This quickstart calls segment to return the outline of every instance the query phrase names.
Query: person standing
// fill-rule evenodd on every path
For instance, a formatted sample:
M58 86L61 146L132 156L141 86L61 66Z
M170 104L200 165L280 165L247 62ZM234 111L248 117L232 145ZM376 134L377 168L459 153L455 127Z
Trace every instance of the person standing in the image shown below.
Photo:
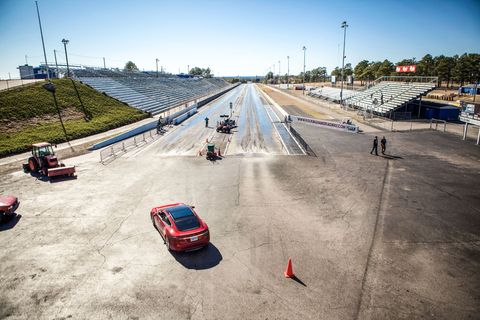
M205 119L205 126L207 129L208 125L209 119L207 116Z
M382 154L385 154L386 149L386 145L387 141L385 137L383 135L382 141L381 139L381 144Z
M378 156L378 150L377 152L378 146L378 138L376 135L373 141L373 145L372 149L370 153L373 154L373 151L375 151L375 155Z

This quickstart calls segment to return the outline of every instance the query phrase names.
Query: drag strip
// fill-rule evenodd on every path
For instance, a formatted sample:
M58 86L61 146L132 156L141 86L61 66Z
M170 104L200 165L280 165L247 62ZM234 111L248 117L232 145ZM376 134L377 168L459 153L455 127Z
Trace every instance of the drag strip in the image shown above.
M271 106L267 104L254 84L246 84L239 86L228 93L200 109L199 113L193 116L180 125L175 127L169 134L160 138L149 147L135 155L149 153L160 156L191 156L204 155L207 143L213 143L222 156L247 154L268 155L304 154L302 150L298 145ZM237 127L232 129L230 134L216 132L217 123L222 120L221 115L230 115L236 122ZM205 126L205 118L209 118L208 127ZM232 109L229 108L232 103Z

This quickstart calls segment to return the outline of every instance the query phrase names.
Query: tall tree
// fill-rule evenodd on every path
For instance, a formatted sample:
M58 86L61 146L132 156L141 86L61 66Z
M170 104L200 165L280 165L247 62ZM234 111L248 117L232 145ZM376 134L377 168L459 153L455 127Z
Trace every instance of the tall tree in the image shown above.
M337 67L335 67L335 68L331 73L332 76L335 76L337 81L340 81L341 75L341 68Z
M324 67L319 67L312 70L311 71L311 81L314 82L318 82L322 80L325 81L326 75L326 68Z
M362 60L356 65L353 71L356 79L361 81L361 85L363 85L363 81L366 80L364 73L366 69L369 65L369 61L367 60Z
M375 76L377 78L384 76L390 76L394 71L394 66L392 62L391 62L387 59L386 58L383 62L379 63L378 68L376 71Z
M432 76L434 73L435 63L433 57L429 54L427 54L418 62L417 66L416 75L423 76Z
M346 65L345 63L344 70L344 79L345 81L348 76L352 76L353 75L353 71L351 63L347 63Z
M363 76L365 80L372 81L376 79L377 78L378 70L379 70L382 63L378 61L376 62L371 62L362 75Z
M194 67L190 69L189 74L199 76L203 75L202 74L202 69L198 67Z
M456 61L454 57L447 57L443 55L442 55L435 57L434 75L439 77L439 85L441 86L443 81L446 81L447 89L449 86L450 82L452 79L452 74L453 70L455 67Z
M196 67L194 67L189 70L189 74L206 78L211 78L212 76L210 68L205 68L207 69Z
M272 79L273 79L273 74L271 71L269 72L265 75L264 82L267 83Z
M473 83L478 83L480 79L480 54L473 53L475 54L469 54L469 56L471 63L471 75L470 82Z
M124 71L137 71L139 70L135 63L131 62L133 61L129 61L125 64Z
M455 67L453 71L454 79L458 82L463 86L465 82L470 80L471 78L472 71L473 67L471 57L466 53L465 53L459 57L456 63Z

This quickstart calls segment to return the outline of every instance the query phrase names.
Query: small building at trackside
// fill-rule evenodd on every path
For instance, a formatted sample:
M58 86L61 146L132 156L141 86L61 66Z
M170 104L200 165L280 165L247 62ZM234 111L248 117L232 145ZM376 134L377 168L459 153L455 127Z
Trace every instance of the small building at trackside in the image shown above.
M42 65L36 67L25 64L25 65L20 66L18 67L21 79L46 79L47 77L47 70L46 66ZM56 78L57 76L56 70L54 68L50 68L48 69L50 77L51 78Z

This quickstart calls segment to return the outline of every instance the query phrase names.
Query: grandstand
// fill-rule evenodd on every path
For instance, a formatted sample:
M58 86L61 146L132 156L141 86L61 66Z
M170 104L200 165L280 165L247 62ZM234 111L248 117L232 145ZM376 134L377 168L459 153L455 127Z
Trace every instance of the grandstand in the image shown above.
M322 87L311 91L308 95L313 96L311 97L321 98L337 102L341 100L340 97L341 88L327 87ZM350 97L356 94L358 92L353 90L344 89L343 92L343 98L345 99Z
M222 79L216 78L181 78L174 75L159 74L158 76L142 72L127 72L116 70L88 68L73 70L75 78L95 89L127 104L152 114L157 114L169 109L199 98L216 92L228 86L228 83Z
M345 104L355 108L369 111L382 116L390 116L391 113L424 95L435 88L438 81L438 77L403 77L389 76L380 78L375 81L375 85L365 90L352 95L345 100Z

